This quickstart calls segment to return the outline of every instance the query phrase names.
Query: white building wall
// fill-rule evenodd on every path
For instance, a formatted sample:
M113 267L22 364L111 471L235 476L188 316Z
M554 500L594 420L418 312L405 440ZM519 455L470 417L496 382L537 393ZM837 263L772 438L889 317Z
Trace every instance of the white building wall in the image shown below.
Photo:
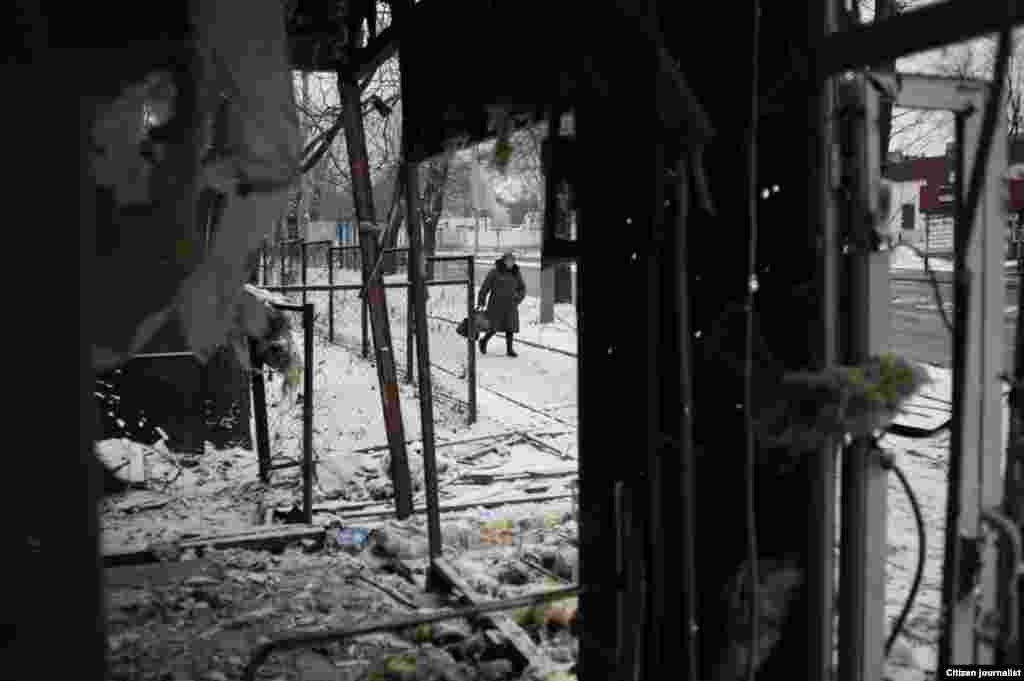
M918 244L923 242L925 227L925 220L920 210L919 201L920 188L926 183L922 180L911 180L913 181L891 183L892 191L892 209L889 218L889 225L890 233L900 241ZM914 230L903 230L903 206L913 206L914 214Z
M336 241L338 237L337 226L337 222L333 221L310 221L307 223L306 238L306 242L327 241Z
M484 229L482 224L479 233L479 247L485 250L518 249L541 248L541 230L523 228L492 228ZM473 249L475 242L475 221L471 218L453 218L448 220L442 220L438 229L438 247L444 249Z

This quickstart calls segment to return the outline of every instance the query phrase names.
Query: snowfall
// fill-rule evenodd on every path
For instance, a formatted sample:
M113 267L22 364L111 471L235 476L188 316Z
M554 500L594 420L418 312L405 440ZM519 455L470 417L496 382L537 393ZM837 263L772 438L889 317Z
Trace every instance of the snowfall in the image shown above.
M274 633L360 624L435 609L443 605L424 590L425 527L422 512L401 523L393 519L393 494L376 367L361 355L360 307L354 292L338 292L334 296L334 343L328 341L327 293L310 293L318 311L314 347L313 431L315 524L327 528L322 540L305 539L281 551L179 548L189 542L280 524L301 500L298 468L273 472L269 485L259 482L255 453L243 449L208 450L201 458L124 440L106 440L96 445L100 458L139 488L103 501L103 552L111 555L151 549L164 560L156 566L109 568L108 577L112 679L236 679L256 644ZM445 553L482 598L509 597L569 583L576 578L576 331L573 305L556 305L554 322L539 324L539 300L528 296L522 307L517 359L506 357L499 337L488 354L476 354L478 421L468 425L467 341L453 331L466 312L466 286L432 287L428 301L435 425ZM454 620L433 630L373 635L271 657L259 678L294 679L420 678L394 672L395 665L447 671L429 678L491 679L520 678L501 654L480 654L496 643ZM948 434L924 440L885 436L884 443L908 475L926 518L927 556L923 583L902 638L887 666L889 679L926 679L934 668L941 575ZM916 567L917 533L911 508L894 475L889 490L887 614L891 623L903 605ZM415 508L424 507L420 409L416 386L406 374L406 300L401 289L387 289L393 345L399 370L401 410L412 472ZM578 648L568 625L576 610L574 601L522 620L550 663L529 678L567 679ZM303 402L283 392L280 379L270 374L267 388L271 452L275 463L299 460ZM912 399L901 422L932 427L949 417L950 371L929 366L933 382ZM387 570L389 558L402 557L414 572L403 576ZM913 256L901 255L896 267L914 268Z

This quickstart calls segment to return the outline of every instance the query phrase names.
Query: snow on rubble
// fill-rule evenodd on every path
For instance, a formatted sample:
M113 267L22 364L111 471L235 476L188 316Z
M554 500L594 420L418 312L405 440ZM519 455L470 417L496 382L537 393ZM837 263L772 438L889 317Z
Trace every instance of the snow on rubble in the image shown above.
M299 469L275 471L268 486L259 483L256 452L239 449L218 450L208 444L202 457L171 452L161 443L148 446L125 440L108 440L96 444L99 458L136 489L106 500L104 508L104 548L107 553L140 549L148 544L242 529L258 522L267 509L290 505L299 499ZM315 501L388 502L392 495L387 452L383 445L387 440L375 367L350 349L317 339L314 348L314 415L313 450L316 466ZM559 424L481 390L479 422L467 428L464 400L434 400L435 432L437 443ZM268 374L268 416L272 464L301 458L303 395L283 395L279 375ZM412 478L418 501L422 501L421 411L415 386L401 383L400 398ZM438 452L442 486L455 479L464 469L441 447ZM449 395L458 393L460 381L452 381L438 387ZM569 444L564 436L554 444L566 450ZM527 360L543 364L543 352ZM297 347L302 348L301 331L295 331Z
M518 360L507 359L500 350L478 358L480 421L469 428L465 424L465 381L440 371L431 376L443 397L434 401L442 504L469 504L470 508L443 514L445 552L458 561L464 578L488 598L512 595L544 578L569 580L573 577L575 522L571 500L488 509L472 505L544 488L552 493L571 489L566 482L522 478L526 471L575 465L576 358L520 344ZM297 471L275 472L269 486L258 483L255 452L209 448L203 457L191 457L122 440L98 443L99 456L124 479L144 487L104 501L104 548L112 550L248 528L260 522L268 509L291 505L298 498ZM390 507L392 492L387 474L389 463L376 368L349 345L330 345L318 338L315 344L314 405L315 500L318 506L339 503L338 515L322 514L326 522L344 519L352 504L365 504L366 512ZM949 435L944 433L918 441L889 434L882 441L908 476L924 512L928 549L923 582L893 663L892 678L917 679L934 668L941 586ZM911 507L895 476L890 477L886 613L891 624L901 610L916 568L917 531ZM412 565L421 558L425 533L422 516L401 524L361 518L344 522L354 527L383 531L367 542L359 557L367 566L353 572L382 570L374 547L400 546ZM276 376L267 385L272 453L276 460L300 457L302 400L282 398ZM952 396L950 370L927 366L932 382L911 399L898 422L928 428L947 420ZM576 350L573 306L557 306L555 324L537 324L539 300L528 298L522 311L523 331L518 337L569 352ZM420 409L415 386L402 382L400 396L417 506L423 504ZM355 589L348 598L375 612L402 611L379 588ZM439 363L448 361L466 347L452 327L449 339L441 329L430 340ZM333 616L313 610L279 617L282 606L265 618L278 626L327 621ZM511 436L520 431L545 431L558 435L544 438L564 457L523 446ZM430 314L459 321L464 315L465 301L436 295ZM297 552L293 560L323 567L352 566L348 556ZM421 589L393 575L374 574L374 578L413 601ZM398 650L415 657L414 642L397 636L377 639L377 653ZM444 443L509 434L487 453L484 445L446 447ZM916 266L906 248L893 252L894 268ZM397 322L392 328L397 354L404 352L405 327ZM388 290L389 304L401 310L404 301ZM281 565L270 562L255 574L271 574ZM301 330L296 330L296 346L301 348ZM269 606L252 604L252 613Z

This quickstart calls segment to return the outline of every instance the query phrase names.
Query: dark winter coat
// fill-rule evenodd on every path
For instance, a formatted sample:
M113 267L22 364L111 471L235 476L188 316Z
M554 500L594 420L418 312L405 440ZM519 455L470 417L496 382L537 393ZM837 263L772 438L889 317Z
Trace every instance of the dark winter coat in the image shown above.
M491 330L498 333L519 331L518 306L526 296L526 287L517 264L508 269L503 260L499 259L492 270L488 273L481 287L478 298L478 306L483 307L486 300L486 314L491 324Z

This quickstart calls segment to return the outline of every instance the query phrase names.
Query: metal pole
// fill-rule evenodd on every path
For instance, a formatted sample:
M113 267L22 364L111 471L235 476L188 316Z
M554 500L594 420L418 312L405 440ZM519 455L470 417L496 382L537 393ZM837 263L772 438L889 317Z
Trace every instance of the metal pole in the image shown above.
M438 483L434 441L434 419L429 352L429 338L426 311L425 262L423 258L419 219L417 165L406 158L408 222L410 253L410 282L416 319L422 322L415 325L416 348L423 445L423 455L428 528L428 538L431 559L442 556L442 541L440 528ZM406 64L402 63L402 85L407 83ZM433 586L434 575L432 570L428 578L428 589Z
M681 630L675 599L679 597L678 584L675 578L669 580L667 569L667 547L664 543L666 502L663 486L664 473L668 466L664 461L664 432L662 426L662 371L665 367L659 348L663 330L662 312L663 298L661 271L665 240L665 154L662 145L653 145L653 157L646 162L653 167L650 174L653 180L652 195L646 199L651 207L648 216L654 227L654 244L647 254L639 257L638 266L646 270L639 275L638 287L643 290L647 310L645 347L646 400L645 476L638 486L641 491L637 506L637 535L641 548L637 557L642 557L644 586L639 599L643 616L637 623L644 623L645 633L637 636L637 661L642 678L651 678L668 660L666 653L671 640L672 661L677 663L678 650L672 632Z
M474 231L474 245L473 256L474 260L478 257L479 251L479 243L480 221L479 210L474 208L474 222L475 226Z
M874 452L874 446L870 438L859 438L843 451L840 569L842 583L839 598L841 616L838 678L842 681L858 681L881 678L883 674L885 610L885 584L888 476ZM860 244L848 256L849 288L847 316L849 333L847 355L848 363L859 364L884 351L890 326L888 315L890 299L888 272L888 253L869 252L866 244ZM878 202L871 179L880 172L877 138L877 95L868 84L858 80L850 89L848 103L853 104L858 115L847 124L851 126L847 142L850 146L855 187L848 217L852 232L859 235Z
M693 376L691 363L692 351L692 335L690 317L690 297L687 237L687 225L689 202L689 166L685 158L677 162L677 175L675 185L675 196L678 212L675 227L676 241L672 250L673 266L677 282L674 300L679 341L680 428L679 457L679 489L682 505L679 540L683 567L681 575L683 596L680 615L677 619L683 628L680 633L686 664L685 674L680 669L680 676L690 681L697 680L699 641L696 609L697 601L697 587L695 557L696 513L695 502L696 489L693 441Z
M467 362L468 404L468 424L473 425L477 420L477 383L476 352L475 303L474 299L475 291L475 257L467 257L467 312L469 321L467 333L467 347L468 351Z
M432 560L442 556L442 541L440 524L437 467L435 455L434 419L429 352L429 340L426 311L425 262L423 255L418 192L418 164L412 157L411 139L415 131L411 123L416 113L403 108L403 160L406 177L406 194L410 284L414 303L415 317L419 322L415 328L421 415L422 445L430 554ZM403 94L412 91L411 62L403 58L400 64L400 77ZM407 20L412 10L412 0L404 0L400 5L401 20ZM436 587L438 578L432 568L428 575L427 588ZM408 106L410 98L406 98L404 106Z
M313 466L313 445L312 441L314 408L313 379L314 364L313 359L313 339L314 305L307 303L303 307L304 351L303 437L303 511L304 523L312 524L312 485L314 473Z
M308 267L307 242L303 241L300 246L301 252L301 283L304 288L307 284L307 273ZM307 302L307 291L303 288L302 295L302 303L304 306Z
M382 277L376 267L380 251L379 236L374 209L368 155L362 118L359 85L349 74L338 73L338 81L344 113L343 119L355 207L359 224L359 242L362 259L362 277L366 308L370 317L385 428L390 449L391 476L394 487L396 510L399 519L407 518L412 512L412 492L397 379L393 342Z
M953 325L951 419L949 454L947 469L948 484L945 533L944 566L942 592L942 612L944 625L939 645L939 667L955 663L971 663L974 659L953 659L957 643L954 639L958 632L953 630L953 613L965 595L962 585L960 560L964 548L961 544L960 523L964 450L963 433L964 394L966 390L966 360L968 310L967 305L970 295L969 273L966 268L966 249L969 245L963 242L961 235L969 229L963 222L963 210L966 166L964 153L965 131L965 115L959 111L955 115L955 174L953 242Z
M837 361L839 330L839 247L837 206L830 169L831 154L836 137L832 114L836 109L834 81L816 82L809 101L810 130L808 182L806 186L808 201L808 224L814 226L808 238L822 243L817 279L821 298L819 310L820 332L813 355L820 353L820 368L833 367ZM827 443L808 467L809 503L815 512L808 515L807 629L809 635L805 677L825 680L832 676L835 577L834 564L836 505L835 490L837 441ZM813 3L814 19L810 27L810 43L838 30L837 3L833 2Z
M1017 318L1015 325L1015 335L1012 376L1014 383L1009 399L1009 429L1006 453L1006 469L1004 483L1004 512L1020 526L1024 525L1024 324L1021 320L1021 315L1024 310L1024 291L1021 274L1024 274L1024 262L1020 255L1021 241L1017 242ZM1018 602L1024 601L1024 580L1014 580L1012 575L1016 574L1017 566L1012 565L1008 551L1003 551L1000 563L1001 571L1005 578L1001 583L1006 585L1002 589L1018 589ZM1019 639L1003 651L999 664L1021 664L1024 659L1024 644ZM1024 612L1018 616L1018 631L1024 630ZM1003 592L998 594L1004 603L1010 602L1008 593Z
M406 350L406 363L407 383L411 385L415 380L414 364L415 350L415 311L412 294L411 285L406 288L407 300L407 319Z
M361 311L362 349L362 355L364 359L369 357L368 311L368 305L365 294L360 293Z
M329 336L329 342L334 344L334 291L332 287L328 294L328 314ZM334 283L334 254L335 250L333 246L328 246L327 259L328 281L329 286L333 287Z
M254 419L259 471L259 477L262 483L269 482L270 464L270 455L269 432L265 385L262 362L255 357L252 362L252 370L251 381L253 400Z

